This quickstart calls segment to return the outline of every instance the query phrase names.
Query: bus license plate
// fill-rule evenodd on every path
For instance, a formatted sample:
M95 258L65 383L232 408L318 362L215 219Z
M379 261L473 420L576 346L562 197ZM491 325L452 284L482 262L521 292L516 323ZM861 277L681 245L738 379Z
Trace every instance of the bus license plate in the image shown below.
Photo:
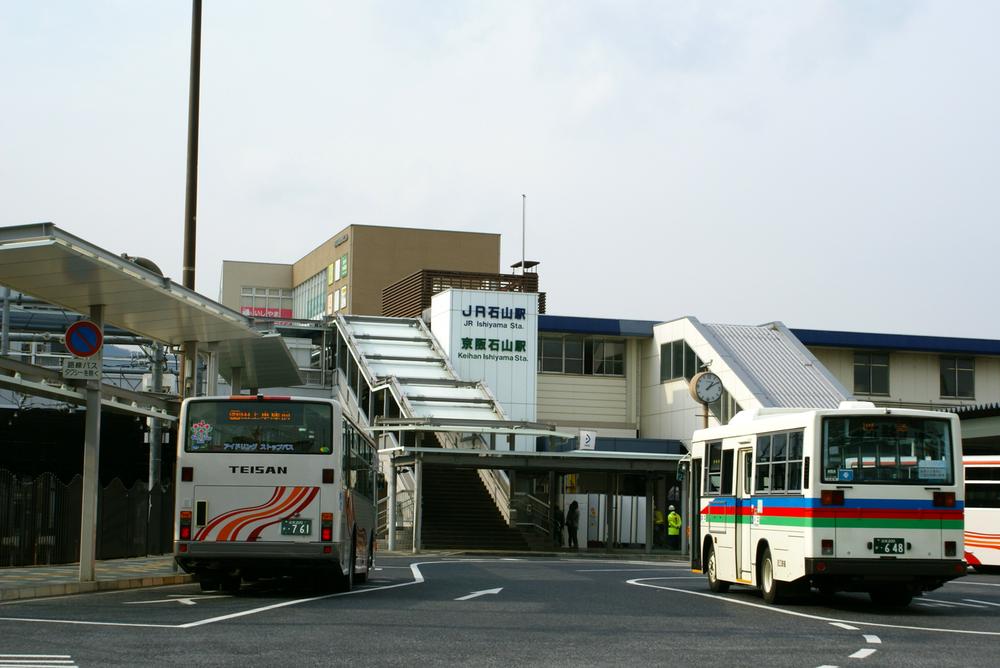
M902 555L905 551L905 547L904 540L900 538L874 538L873 543L873 551L875 554L894 555Z
M284 519L281 523L281 535L311 535L311 519Z

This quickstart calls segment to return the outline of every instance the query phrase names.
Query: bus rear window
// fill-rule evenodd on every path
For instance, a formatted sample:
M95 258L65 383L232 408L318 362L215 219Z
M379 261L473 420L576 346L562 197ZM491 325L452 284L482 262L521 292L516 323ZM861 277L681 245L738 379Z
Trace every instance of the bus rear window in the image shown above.
M188 404L186 422L184 426L185 452L249 454L332 454L332 405L325 403L266 401L193 401Z
M823 419L822 437L823 481L849 483L888 483L950 485L954 483L954 457L949 420L930 419L887 415L879 416L828 417Z

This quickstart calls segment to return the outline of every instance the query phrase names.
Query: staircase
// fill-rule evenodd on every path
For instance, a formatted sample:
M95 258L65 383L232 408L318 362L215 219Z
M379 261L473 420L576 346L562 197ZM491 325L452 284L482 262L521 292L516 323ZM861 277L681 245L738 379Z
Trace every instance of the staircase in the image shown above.
M505 524L493 500L485 489L476 470L435 467L427 465L423 466L423 526L421 531L422 547L426 549L445 549L450 548L473 549L527 550L529 546L519 532Z

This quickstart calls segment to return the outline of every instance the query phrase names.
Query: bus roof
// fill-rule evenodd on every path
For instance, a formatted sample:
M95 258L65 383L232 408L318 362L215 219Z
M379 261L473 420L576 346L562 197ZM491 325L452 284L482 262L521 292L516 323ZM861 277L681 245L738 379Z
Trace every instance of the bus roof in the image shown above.
M936 417L942 419L958 419L955 414L942 411L933 411L916 409L877 407L871 402L863 401L844 401L836 408L757 408L741 411L727 424L696 430L692 437L692 442L709 440L754 433L771 428L780 429L810 422L818 415L852 414L857 415L895 415L915 417Z

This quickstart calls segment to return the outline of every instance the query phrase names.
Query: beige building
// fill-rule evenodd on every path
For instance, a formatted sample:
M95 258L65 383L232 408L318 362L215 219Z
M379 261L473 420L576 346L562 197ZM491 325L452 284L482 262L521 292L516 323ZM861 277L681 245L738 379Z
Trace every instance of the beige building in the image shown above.
M317 319L333 314L382 315L382 289L402 278L424 269L455 271L498 273L500 264L500 234L356 225L350 225L291 265L224 260L219 300L225 305L255 317L276 318Z

